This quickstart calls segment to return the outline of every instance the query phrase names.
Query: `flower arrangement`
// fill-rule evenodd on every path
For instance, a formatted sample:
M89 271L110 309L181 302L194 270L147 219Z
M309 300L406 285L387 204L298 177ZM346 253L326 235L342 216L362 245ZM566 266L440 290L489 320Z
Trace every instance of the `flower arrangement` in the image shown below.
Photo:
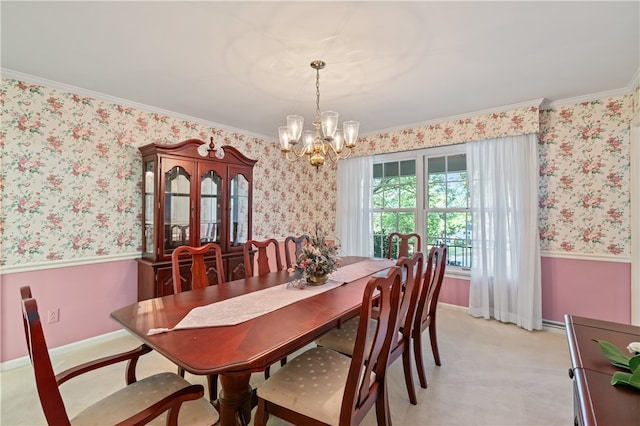
M315 233L310 236L310 240L307 244L302 246L301 253L297 259L295 265L289 269L292 280L298 280L305 278L309 284L315 282L318 284L325 283L327 275L337 270L338 258L337 252L340 246L326 243L326 236L320 227L316 224Z

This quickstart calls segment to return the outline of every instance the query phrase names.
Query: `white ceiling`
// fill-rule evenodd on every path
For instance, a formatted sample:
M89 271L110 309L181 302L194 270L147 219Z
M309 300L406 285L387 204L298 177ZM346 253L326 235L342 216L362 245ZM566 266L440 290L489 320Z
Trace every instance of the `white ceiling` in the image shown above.
M328 65L320 74L321 109L339 111L340 121L352 119L361 122L361 135L543 98L548 102L607 92L629 90L640 66L640 2L323 2L76 2L14 2L3 0L0 5L3 76L16 77L24 74L194 118L277 140L277 127L286 124L286 114L301 113L310 124L315 110L315 71L308 66L312 60L323 59Z

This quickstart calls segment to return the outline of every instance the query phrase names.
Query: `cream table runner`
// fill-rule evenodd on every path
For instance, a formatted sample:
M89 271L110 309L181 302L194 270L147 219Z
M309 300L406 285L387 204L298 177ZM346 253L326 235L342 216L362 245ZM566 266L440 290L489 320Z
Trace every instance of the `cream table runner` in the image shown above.
M235 297L192 309L174 328L153 328L148 331L147 335L157 334L180 329L187 329L235 325L276 310L293 303L330 290L344 284L375 273L394 265L396 261L385 259L368 259L342 267L330 275L329 279L326 284L319 286L310 286L294 287L284 283L262 290Z

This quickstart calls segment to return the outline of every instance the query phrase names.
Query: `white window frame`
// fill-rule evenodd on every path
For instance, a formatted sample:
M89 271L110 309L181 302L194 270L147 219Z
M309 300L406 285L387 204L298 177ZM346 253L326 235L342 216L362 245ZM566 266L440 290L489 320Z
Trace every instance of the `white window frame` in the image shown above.
M415 209L416 221L416 231L422 237L423 243L422 251L425 251L426 245L426 217L427 209L425 195L426 191L425 186L426 179L425 175L427 158L461 154L466 154L466 150L465 143L445 146L428 148L384 154L375 155L373 159L373 164L385 163L395 161L416 160L416 205ZM457 266L447 265L446 271L445 275L450 277L468 279L470 278L470 270Z

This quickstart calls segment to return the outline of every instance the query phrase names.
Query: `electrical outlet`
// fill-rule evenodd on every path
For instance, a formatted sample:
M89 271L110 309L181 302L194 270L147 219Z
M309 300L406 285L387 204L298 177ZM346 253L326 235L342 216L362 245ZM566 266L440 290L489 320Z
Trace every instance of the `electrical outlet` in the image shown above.
M59 308L57 308L48 311L48 323L54 323L59 322L59 315L60 311Z

